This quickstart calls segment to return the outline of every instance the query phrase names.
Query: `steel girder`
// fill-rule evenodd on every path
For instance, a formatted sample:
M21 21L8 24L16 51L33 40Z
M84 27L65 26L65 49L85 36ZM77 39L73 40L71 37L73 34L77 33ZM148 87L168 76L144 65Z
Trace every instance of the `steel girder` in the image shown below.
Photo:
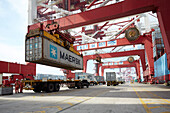
M101 66L101 75L104 76L104 69L111 68L122 68L131 67L135 67L136 73L138 77L138 82L142 81L141 80L140 69L140 64L139 60L137 60L132 63L130 63L126 61L125 60L124 64L119 65L121 64L117 65L109 65Z
M139 50L134 50L121 52L107 53L103 54L99 54L102 59L107 58L121 57L125 56L129 56L136 55L140 56L141 61L143 70L146 70L145 53L145 50L143 49ZM87 66L87 62L88 60L92 60L93 58L93 61L96 57L96 55L86 55L88 56L84 56L83 59L83 64L84 68L83 72L86 72Z

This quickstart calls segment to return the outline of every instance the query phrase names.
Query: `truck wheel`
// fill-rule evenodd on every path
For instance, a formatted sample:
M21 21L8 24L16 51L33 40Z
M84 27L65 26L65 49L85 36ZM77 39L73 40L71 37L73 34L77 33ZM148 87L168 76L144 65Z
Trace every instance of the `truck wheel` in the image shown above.
M85 85L81 84L81 88L84 88L84 86Z
M50 83L49 83L47 88L47 92L53 92L54 90L54 84Z
M86 85L87 88L89 88L89 85Z
M32 90L36 93L40 93L42 91L38 88L36 88Z
M35 88L32 90L36 93L40 93L41 91L40 87L38 86L32 86Z
M60 90L60 86L57 82L55 85L55 91L59 92L58 91Z

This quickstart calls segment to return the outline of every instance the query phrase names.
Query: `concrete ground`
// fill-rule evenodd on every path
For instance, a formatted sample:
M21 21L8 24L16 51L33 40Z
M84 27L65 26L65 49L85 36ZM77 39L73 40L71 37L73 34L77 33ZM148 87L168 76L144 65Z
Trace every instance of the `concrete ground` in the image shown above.
M129 84L125 83L127 84L123 84L116 86L108 86L104 85L92 86L88 88L80 89L69 89L65 87L61 88L60 92L50 93L35 93L32 91L26 91L25 90L23 94L19 94L0 96L0 113L170 113L170 87L168 87L161 85L138 84L137 83L133 84Z

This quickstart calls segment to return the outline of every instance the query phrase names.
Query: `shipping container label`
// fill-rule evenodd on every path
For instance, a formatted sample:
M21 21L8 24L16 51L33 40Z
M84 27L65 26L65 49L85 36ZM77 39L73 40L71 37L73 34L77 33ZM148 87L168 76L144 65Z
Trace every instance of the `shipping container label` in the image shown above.
M54 46L50 44L50 58L57 59L57 47Z
M107 46L110 46L117 45L117 41L115 40L113 41L109 41L107 42Z
M44 39L43 52L44 50L43 54L45 55L43 55L45 59L48 59L54 61L54 63L56 63L60 65L60 64L65 66L79 69L83 69L83 58L81 56L77 55L74 53L66 49L65 48L58 45L49 41L46 39Z
M90 44L90 48L97 48L97 43L93 43L95 44Z
M88 45L84 45L80 46L77 46L77 50L81 50L88 49Z
M101 42L100 44L99 42L99 47L105 47L106 46L106 42Z

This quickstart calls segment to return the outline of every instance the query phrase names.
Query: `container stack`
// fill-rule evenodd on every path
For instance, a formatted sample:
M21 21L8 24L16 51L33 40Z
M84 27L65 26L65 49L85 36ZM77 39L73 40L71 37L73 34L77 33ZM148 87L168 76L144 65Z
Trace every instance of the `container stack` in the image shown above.
M162 35L159 27L157 26L153 28L156 30L152 33L153 45L153 55L155 60L159 58L159 57L163 55L164 51L164 45Z

